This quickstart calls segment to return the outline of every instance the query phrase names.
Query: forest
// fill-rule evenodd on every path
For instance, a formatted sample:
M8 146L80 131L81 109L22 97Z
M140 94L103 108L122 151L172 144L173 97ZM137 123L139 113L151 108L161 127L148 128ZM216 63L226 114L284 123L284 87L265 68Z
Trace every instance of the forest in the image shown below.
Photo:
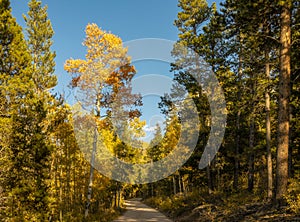
M22 28L13 16L10 0L0 0L0 217L0 221L112 221L125 211L124 200L132 198L141 198L144 203L160 211L175 221L300 221L300 16L300 2L296 0L224 0L219 4L210 4L205 0L177 0L179 11L173 25L178 29L177 43L187 49L184 53L179 53L175 45L172 54L176 62L169 65L174 77L171 93L162 96L158 106L165 118L164 127L156 126L154 136L150 142L143 141L145 122L141 118L142 96L132 92L131 80L138 73L121 38L111 32L100 29L101 24L90 23L86 25L84 42L76 47L85 47L86 56L82 59L67 59L63 68L73 78L69 83L70 90L76 90L78 102L74 104L69 103L64 95L51 90L59 83L55 74L56 52L52 50L54 31L47 12L48 8L39 0L29 0L27 14L23 15L26 28ZM195 140L195 147L189 159L176 171L162 179L136 183L137 178L130 178L130 169L115 169L112 163L115 159L133 165L152 165L165 159L177 149L184 157L191 140ZM227 120L223 125L224 135L218 151L204 152L214 125L218 120L212 110L211 100L218 104L221 96L214 90L204 90L193 73L203 62L215 76L223 90L226 108L215 107ZM196 127L188 115L193 103L198 123ZM191 59L181 62L193 53L198 55L202 61ZM202 156L208 158L204 167L198 167ZM99 167L113 173L110 177L98 171ZM187 91L189 102L182 98L181 88ZM177 155L174 164L181 160L181 155ZM164 173L156 171L143 175ZM202 72L199 78L207 78ZM140 177L138 181L148 180Z

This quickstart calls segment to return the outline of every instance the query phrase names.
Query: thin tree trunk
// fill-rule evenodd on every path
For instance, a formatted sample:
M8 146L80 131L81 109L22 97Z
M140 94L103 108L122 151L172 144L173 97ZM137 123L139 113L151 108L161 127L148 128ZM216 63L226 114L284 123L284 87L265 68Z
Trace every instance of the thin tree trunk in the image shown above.
M206 169L207 169L207 173L208 183L208 191L210 195L213 191L213 188L211 174L210 165L210 161L209 159L209 164Z
M255 128L254 119L253 116L250 121L250 125L249 140L249 150L250 148L249 155L248 172L248 191L251 192L253 191L254 185L254 132Z
M293 126L290 126L289 135L289 145L288 162L288 178L294 177L293 176L293 151L292 147L293 133ZM293 108L291 104L289 107L290 116L290 120L289 118L290 122L293 118L292 114L293 112ZM292 84L291 82L291 88L289 89L292 89Z
M267 196L269 200L272 198L273 194L273 176L272 163L271 144L271 130L270 111L270 98L269 87L267 87L265 95L266 103L266 138L267 158ZM265 68L265 72L267 80L268 82L270 78L270 71L269 54L269 50L267 50L265 54L266 61Z
M175 196L177 194L176 187L176 179L174 174L173 177L173 191Z
M120 191L118 186L117 191L117 208L121 207L120 206Z
M60 222L64 221L63 220L63 205L64 207L63 200L63 196L62 198L63 192L63 184L62 180L63 174L63 170L62 168L63 164L62 149L60 149L60 167L59 182L60 186L59 187L59 199L60 205L59 214Z
M114 192L114 208L118 207L117 206L117 187Z
M93 182L94 170L94 166L95 158L97 143L97 129L95 126L94 132L94 136L93 147L91 160L90 171L89 185L88 186L87 200L85 212L85 218L87 218L91 201L92 191Z
M154 186L152 182L151 185L151 197L154 197Z
M234 168L234 176L233 187L236 192L238 190L239 182L239 163L240 143L240 123L241 109L240 105L241 97L241 80L243 71L242 67L243 61L242 54L243 52L242 45L240 47L239 61L238 70L238 84L237 101L237 105L238 111L237 109L236 124L236 139L235 137L236 144L235 149ZM240 38L240 44L242 44L242 40L241 35Z
M239 159L240 141L240 117L241 113L240 110L238 110L236 120L236 139L235 137L236 144L235 149L234 166L234 177L233 186L234 190L238 191L239 181ZM238 97L240 97L239 95ZM239 102L239 99L238 100Z
M74 210L74 207L77 202L77 196L76 181L76 168L77 167L73 166L73 199L71 204L72 206L72 210L70 211L74 212L75 208ZM76 155L74 152L74 159L76 159L75 155ZM77 171L80 172L80 170ZM74 160L73 163L74 165Z
M218 167L217 172L217 191L220 191L220 185L221 181L219 180L221 180L220 167Z
M208 154L208 166L206 168L207 177L208 181L208 192L210 195L213 191L213 186L211 172L211 160L212 162L210 154ZM204 145L205 140L205 136L203 133L203 137L202 139L203 143L203 147L205 147L205 143ZM203 116L203 124L205 123L204 118Z
M67 197L66 201L65 199L67 212L70 212L70 205L72 197L71 192L71 184L70 186L71 180L71 168L70 164L71 165L70 151L70 147L71 146L67 145L66 153L67 169L68 174L67 172L66 190Z
M184 195L186 195L186 190L187 192L186 188L186 184L184 179L182 179L182 186Z
M88 186L87 200L85 212L85 218L87 218L91 201L92 191L93 180L94 172L95 159L97 147L98 134L97 123L95 126L94 132L93 145L91 158L90 171L89 185ZM97 95L96 104L96 118L100 118L100 107L101 95L99 94ZM100 92L102 91L100 90L99 90Z
M182 193L182 185L181 180L182 182L180 173L179 171L178 181L179 189L179 193Z
M281 32L280 37L281 46L280 51L280 66L279 89L279 101L278 124L278 133L277 156L276 181L276 199L279 204L282 201L283 197L287 190L288 174L289 138L289 108L290 86L290 76L291 72L290 63L291 37L291 10L292 0L286 0L282 9L280 19Z
M254 74L249 77L251 78L253 82L251 84L250 82L251 90L251 106L250 119L249 138L249 143L248 170L248 191L251 192L253 191L254 185L254 157L255 157L254 153L254 149L255 129L255 102L257 85L256 78L256 74L252 73Z

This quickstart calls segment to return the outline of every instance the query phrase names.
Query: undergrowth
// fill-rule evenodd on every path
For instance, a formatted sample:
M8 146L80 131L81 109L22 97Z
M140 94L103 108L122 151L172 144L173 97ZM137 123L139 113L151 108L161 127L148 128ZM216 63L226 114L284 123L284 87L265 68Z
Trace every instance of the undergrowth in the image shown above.
M300 187L298 183L297 184L291 183L290 188L290 196L287 197L289 205L285 207L277 208L270 202L262 198L258 195L247 192L235 193L214 193L209 195L197 192L187 193L186 195L180 194L169 196L152 197L143 201L148 205L154 207L175 221L185 222L216 221L248 221L300 221L299 213L300 197ZM297 196L293 194L297 192Z

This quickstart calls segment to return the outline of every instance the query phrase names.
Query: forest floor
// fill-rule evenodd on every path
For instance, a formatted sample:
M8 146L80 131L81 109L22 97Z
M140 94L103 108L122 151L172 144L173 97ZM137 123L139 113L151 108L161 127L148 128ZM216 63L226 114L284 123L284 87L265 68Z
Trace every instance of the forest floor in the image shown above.
M201 197L197 199L192 196L181 196L177 195L177 196L162 198L152 198L145 200L145 203L159 210L174 221L179 222L212 222L216 221L225 222L252 222L256 221L271 222L282 222L287 221L300 222L300 215L297 215L291 212L288 207L281 207L279 208L266 201L262 201L250 195L237 195L233 198L226 198L222 195L210 195L210 198Z
M234 222L253 222L255 221L272 222L296 221L300 222L300 217L287 212L286 208L277 209L268 204L262 203L254 203L242 205L234 209L229 212L217 206L208 204L209 205L203 205L195 208L191 211L183 214L179 216L173 221L180 222L206 222L211 221Z

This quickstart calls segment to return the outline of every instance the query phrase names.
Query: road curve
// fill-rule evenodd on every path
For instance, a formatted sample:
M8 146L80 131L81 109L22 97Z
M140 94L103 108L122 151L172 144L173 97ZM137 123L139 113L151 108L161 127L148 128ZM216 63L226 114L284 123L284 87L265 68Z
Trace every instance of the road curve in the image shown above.
M137 199L134 199L130 200L126 200L125 202L126 208L126 212L121 216L117 219L112 222L173 222L164 215L158 211L142 203Z

